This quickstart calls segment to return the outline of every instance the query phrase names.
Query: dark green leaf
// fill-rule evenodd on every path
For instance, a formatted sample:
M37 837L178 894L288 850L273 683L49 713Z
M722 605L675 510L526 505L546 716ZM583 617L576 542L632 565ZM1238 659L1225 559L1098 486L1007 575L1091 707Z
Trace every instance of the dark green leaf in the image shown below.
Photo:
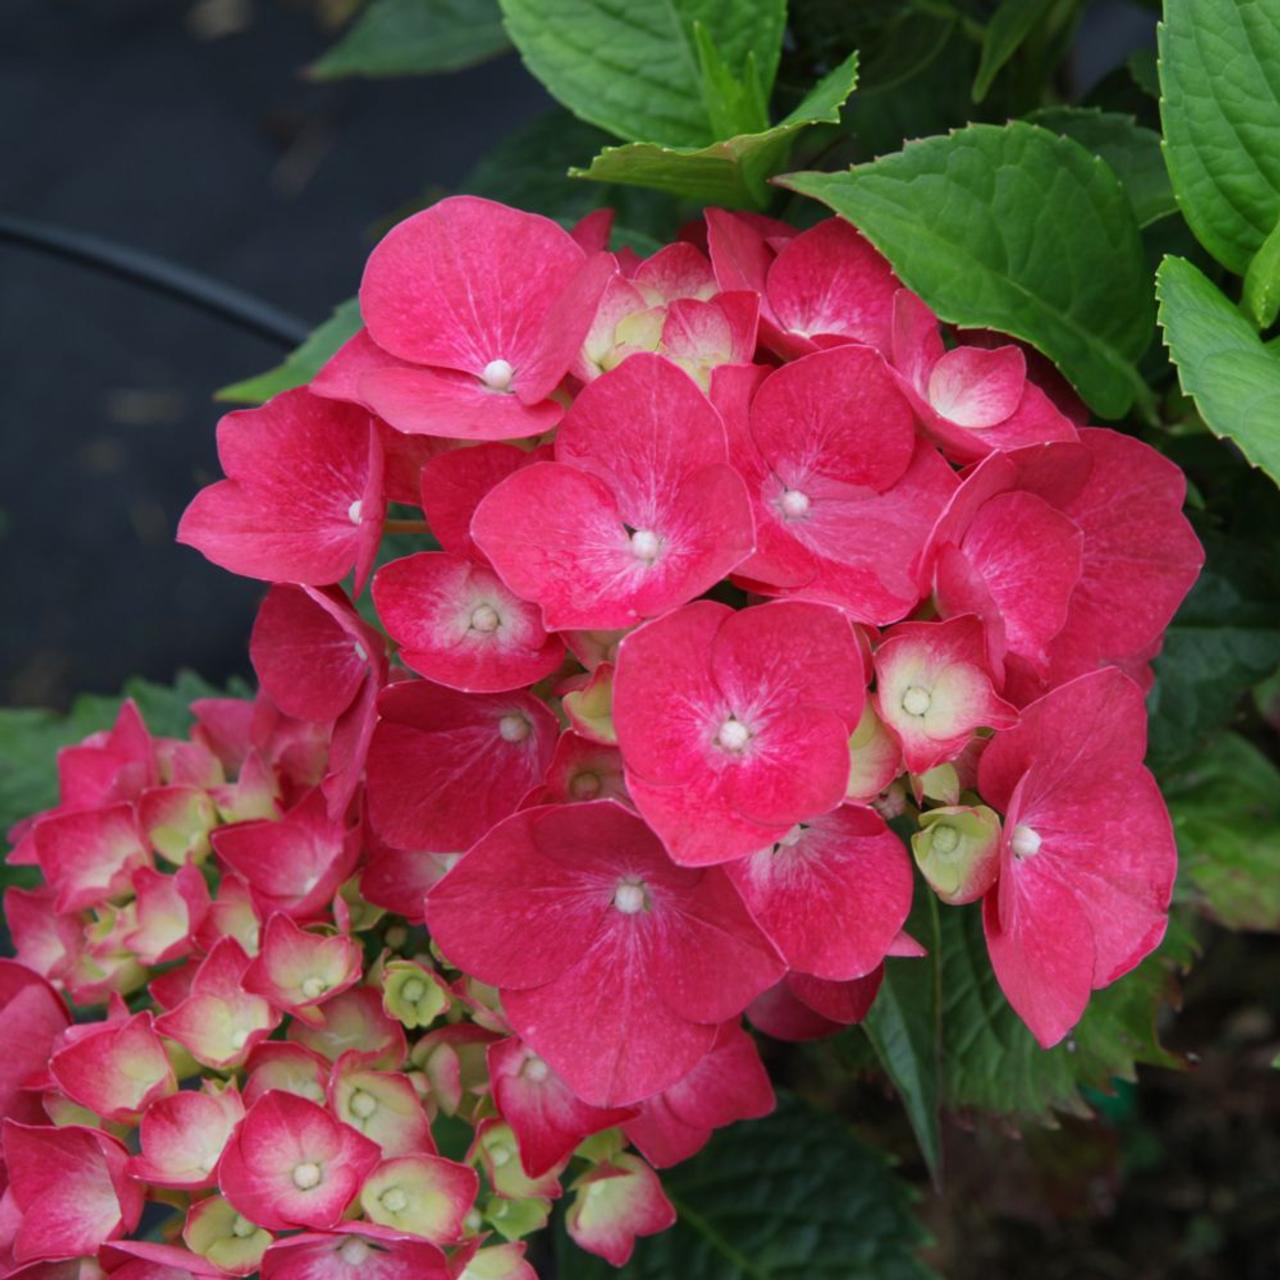
M500 54L510 47L497 0L373 0L355 19L347 33L309 69L316 79L333 79L353 75L379 77L438 73L459 70Z
M1241 735L1221 734L1180 773L1167 781L1164 789L1179 846L1179 893L1221 924L1234 929L1280 930L1280 769Z
M763 100L768 100L776 72L785 18L785 0L661 0L657 3L633 3L628 0L501 0L508 30L531 73L574 114L623 139L674 146L701 146L716 140L694 28L700 22L729 74L741 84L754 74Z
M973 85L972 97L975 102L981 102L985 97L995 77L1029 35L1046 12L1045 0L1003 0L987 25L978 72Z
M946 136L908 143L902 151L840 173L795 173L777 181L822 201L855 224L888 257L905 283L922 296L946 322L1003 331L1028 341L1054 361L1099 415L1118 418L1146 388L1133 367L1149 344L1152 328L1150 282L1130 202L1114 173L1072 140L1020 121L1002 127L975 124Z
M1265 347L1249 322L1197 267L1180 257L1166 256L1157 274L1158 317L1184 393L1192 397L1207 426L1218 436L1232 440L1249 461L1280 483L1280 421L1275 410L1280 401L1280 357Z
M604 149L586 170L574 170L575 175L599 181L650 187L706 204L762 207L770 195L766 180L784 166L794 137L811 124L839 122L841 106L852 91L857 79L857 54L852 55L825 77L791 114L774 127L761 132L737 136L700 148L671 148L643 142Z
M1117 175L1129 196L1137 222L1142 227L1177 212L1177 206L1161 151L1160 137L1156 132L1140 126L1132 116L1088 108L1052 107L1040 110L1026 117L1030 122L1073 139L1108 163Z
M1280 666L1280 569L1274 543L1257 545L1211 533L1202 535L1207 554L1206 566L1166 633L1162 652L1155 661L1156 681L1148 699L1150 718L1150 760L1161 771L1190 756L1231 717L1247 690Z
M1249 264L1243 285L1242 304L1260 331L1270 328L1280 311L1280 223L1267 237Z
M336 307L332 316L315 330L281 365L264 373L220 389L214 398L225 402L259 404L282 392L307 383L342 345L360 329L362 323L357 299L352 298Z
M724 1128L695 1158L662 1173L663 1186L680 1215L677 1225L664 1234L639 1241L633 1258L621 1271L563 1241L560 1274L568 1280L774 1280L926 1280L932 1274L913 1255L924 1242L924 1232L910 1210L910 1192L893 1174L884 1155L863 1144L838 1117L821 1114L785 1095L773 1116Z
M1252 258L1280 219L1280 151L1275 142L1280 130L1280 4L1275 0L1167 0L1159 37L1161 104L1167 162L1180 205L1197 238L1219 262L1238 275L1244 275Z
M1155 49L1139 49L1127 58L1126 67L1133 82L1148 96L1158 100L1160 96L1159 76Z

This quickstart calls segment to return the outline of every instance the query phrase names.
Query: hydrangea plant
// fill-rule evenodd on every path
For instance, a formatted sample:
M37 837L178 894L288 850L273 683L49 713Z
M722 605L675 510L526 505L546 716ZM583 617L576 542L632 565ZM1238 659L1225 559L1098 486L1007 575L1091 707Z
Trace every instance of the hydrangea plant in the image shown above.
M371 250L357 299L281 369L229 391L258 403L218 423L222 478L193 496L177 537L222 568L267 583L249 643L257 693L131 697L67 722L6 721L6 738L56 760L56 796L16 787L10 867L32 869L4 895L15 958L1 961L4 1274L39 1280L162 1280L259 1274L266 1280L530 1280L555 1249L562 1277L595 1275L593 1255L633 1276L925 1275L905 1198L880 1157L775 1085L790 1043L831 1041L828 1070L864 1046L900 1096L927 1164L940 1168L939 1111L986 1108L1028 1123L1167 1055L1153 1035L1170 968L1188 959L1186 909L1265 928L1280 912L1237 919L1241 875L1265 904L1276 871L1216 840L1200 780L1223 753L1243 753L1262 793L1275 767L1239 735L1197 746L1280 661L1280 628L1232 638L1236 601L1223 588L1241 492L1280 502L1205 425L1266 468L1273 430L1256 416L1275 355L1257 334L1274 320L1274 247L1254 216L1271 195L1229 182L1204 98L1203 31L1226 3L1169 3L1160 70L1169 173L1155 134L1125 114L1042 103L1071 6L929 6L906 33L776 0L667 4L629 17L598 0L503 0L503 14L437 5L425 63L517 46L531 71L581 119L621 137L561 184L555 156L592 133L519 144L547 186L496 192L491 173L395 224ZM876 94L928 96L945 63L927 57L859 101L851 37L903 59L922 22L973 65L976 122L841 169L819 162L891 129ZM417 5L376 0L317 72L387 71ZM1152 245L1188 241L1178 210L1208 250L1243 278L1243 310L1181 256L1160 267L1164 325L1191 407L1153 341ZM1229 33L1265 62L1280 6L1243 4ZM776 76L785 26L790 63L823 73L799 103ZM1184 463L1206 472L1189 522ZM1246 99L1223 89L1213 107L1229 125Z

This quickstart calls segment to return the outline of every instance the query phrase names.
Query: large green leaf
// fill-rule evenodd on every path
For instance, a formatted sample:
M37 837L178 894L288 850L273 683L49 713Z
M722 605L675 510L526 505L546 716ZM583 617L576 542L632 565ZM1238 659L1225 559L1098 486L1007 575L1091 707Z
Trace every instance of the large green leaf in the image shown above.
M1082 1020L1068 1038L1050 1050L1042 1050L1004 998L987 958L979 905L943 910L941 945L933 962L940 967L943 987L943 1060L946 1100L951 1107L992 1112L1024 1119L1047 1119L1052 1111L1088 1115L1081 1088L1108 1089L1114 1079L1133 1080L1138 1064L1178 1067L1180 1061L1160 1045L1156 1033L1156 1015L1173 994L1173 972L1189 963L1193 948L1189 934L1175 919L1161 948L1132 972L1104 990L1094 992Z
M1246 458L1280 484L1280 419L1275 410L1280 401L1280 354L1264 345L1247 319L1193 263L1175 256L1166 256L1157 272L1156 283L1160 323L1184 393L1192 397L1207 426L1218 436L1234 441Z
M510 47L497 0L373 0L355 19L346 34L308 70L316 79L334 79L354 75L376 77L439 73L461 69L502 53Z
M933 1274L913 1257L925 1235L910 1209L910 1192L892 1173L885 1157L856 1138L844 1122L784 1096L773 1116L723 1129L697 1157L662 1173L663 1186L679 1213L677 1225L664 1234L639 1241L633 1259L620 1271L564 1242L559 1274L567 1280L594 1280L617 1276L621 1280L924 1280Z
M1280 68L1280 0L1167 0L1159 37L1161 104L1167 162L1179 203L1196 236L1216 259L1240 276L1280 218Z
M1026 117L1030 122L1073 139L1109 164L1128 193L1138 225L1142 227L1177 212L1177 205L1161 151L1161 141L1157 133L1138 124L1134 117L1120 112L1105 112L1098 109L1059 106L1039 110Z
M585 170L573 170L574 175L599 181L650 187L705 204L763 207L770 196L767 179L784 167L794 139L806 127L820 123L839 123L841 107L856 85L858 62L856 52L827 75L785 119L766 131L736 136L699 148L665 147L654 143L640 142L604 149Z
M887 256L906 284L924 297L944 321L1005 332L1028 341L1054 360L1099 415L1118 418L1146 388L1133 366L1148 346L1152 331L1150 284L1132 206L1116 175L1074 141L1023 121L1004 126L972 125L948 135L909 143L899 152L840 173L795 173L777 181L822 201L855 224Z
M1160 772L1189 757L1229 719L1248 689L1280 667L1280 561L1274 541L1256 545L1210 532L1203 535L1207 558L1205 569L1167 630L1161 655L1155 661L1156 681L1149 697L1151 762Z
M1233 929L1280 930L1280 770L1245 738L1229 732L1216 737L1182 774L1168 780L1164 788L1179 846L1180 857L1179 892L1216 920Z
M129 681L120 696L80 695L66 714L34 708L0 708L0 834L20 819L58 803L57 751L113 724L124 697L134 698L151 732L158 736L185 737L192 722L188 706L196 698L228 696L228 691L217 689L190 671L182 671L171 686L163 686L138 678ZM245 690L237 684L230 692L231 696L242 696Z
M996 75L1015 53L1046 13L1045 0L1002 0L987 26L983 40L980 64L973 86L972 97L975 102L981 102L985 97Z
M283 363L268 371L222 388L214 395L217 400L236 403L259 404L282 392L307 383L342 345L360 329L362 323L357 298L340 303L330 318L319 326Z
M763 100L767 101L776 71L785 21L785 0L562 0L501 0L507 27L529 70L556 98L579 117L625 139L674 146L701 146L716 140L715 109L707 100L712 87L694 29L700 25L728 75L743 84L754 81Z

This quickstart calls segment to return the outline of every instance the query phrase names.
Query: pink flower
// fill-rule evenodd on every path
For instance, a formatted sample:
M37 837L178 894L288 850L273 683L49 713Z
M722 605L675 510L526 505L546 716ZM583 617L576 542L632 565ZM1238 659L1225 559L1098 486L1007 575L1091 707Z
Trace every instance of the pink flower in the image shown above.
M107 1120L130 1123L154 1100L174 1091L177 1085L163 1043L153 1028L152 1014L146 1011L122 1020L75 1027L67 1044L54 1053L48 1067L57 1086L74 1101Z
M662 357L638 354L582 390L556 436L556 462L523 467L496 486L476 508L471 533L502 579L519 597L539 603L547 629L625 627L679 605L711 587L751 553L754 527L742 480L729 464L723 426L715 410L687 376Z
M516 1038L508 1037L489 1046L487 1062L496 1107L516 1136L521 1164L526 1175L536 1180L565 1162L583 1139L636 1116L632 1108L599 1108L579 1100L549 1064Z
M100 808L53 813L36 824L34 835L36 856L47 883L56 891L56 909L61 913L95 906L131 890L134 870L151 865L149 852L142 842L133 806L127 802Z
M864 346L844 346L810 355L774 371L755 389L758 374L741 367L718 371L712 392L729 432L731 459L748 484L757 528L757 551L737 568L736 576L768 594L793 594L837 604L858 621L882 624L904 617L920 598L913 567L933 524L957 484L953 474L935 448L917 439L911 409L879 355Z
M541 434L559 421L561 406L548 399L567 371L589 325L599 296L616 268L607 253L588 258L567 233L549 219L470 196L448 198L396 225L368 258L359 298L371 349L357 380L359 399L400 431L478 440L497 440Z
M620 648L614 694L614 717L632 799L679 864L694 865L727 861L771 845L797 823L836 808L844 796L850 773L848 740L863 710L866 683L862 659L849 623L837 610L821 604L784 602L737 611L701 600L627 635Z
M224 1197L247 1219L271 1231L305 1228L325 1231L336 1225L381 1157L377 1145L334 1118L320 1106L287 1092L271 1091L252 1104L218 1164L218 1183Z
M266 1252L261 1265L261 1280L449 1280L450 1273L443 1253L432 1243L365 1222L337 1224L332 1233L304 1232L275 1242Z
M894 295L892 361L899 379L923 425L955 462L969 462L994 450L1011 449L1040 442L1076 439L1075 427L1046 394L1027 378L1027 360L1021 348L1012 343L994 348L962 344L946 351L935 316L921 299L904 288Z
M720 1025L780 976L781 966L722 871L680 869L669 862L659 842L637 817L613 801L526 810L505 821L479 842L429 895L426 915L431 934L449 960L484 982L500 987L507 1019L533 1051L546 1060L584 1102L597 1107L625 1106L675 1083L711 1049Z
M472 1168L433 1154L418 1153L385 1160L369 1173L360 1191L361 1208L368 1219L400 1234L422 1237L438 1244L450 1244L458 1241L479 1190L479 1179Z
M845 981L832 981L794 972L789 973L784 980L756 999L748 1009L747 1015L753 1026L773 1038L790 1042L808 1041L838 1034L845 1027L861 1021L869 1011L879 990L883 976L883 967L879 966L865 976Z
M568 803L599 799L613 799L629 803L625 785L622 754L616 747L595 742L569 729L560 736L542 786L534 789L525 799L523 807L539 804Z
M23 1125L7 1118L3 1126L3 1148L10 1195L20 1216L12 1254L17 1263L95 1255L100 1244L131 1232L137 1225L143 1206L143 1191L126 1173L127 1154L121 1142L98 1130L71 1124L56 1128Z
M145 965L154 966L180 958L195 948L195 934L203 923L210 906L208 887L199 866L187 862L171 875L162 874L149 867L140 867L132 874L138 927L124 938L124 944Z
M62 998L43 977L11 959L0 959L0 1025L4 1026L7 1044L0 1062L0 1118L9 1118L32 1124L42 1121L44 1117L36 1094L27 1092L24 1087L28 1080L47 1067L52 1046L72 1022ZM8 912L12 888L6 896L6 919L13 920Z
M958 756L978 727L1007 728L1017 722L1017 709L996 695L989 671L981 621L971 614L940 622L906 622L893 627L875 650L876 689L874 700L879 718L900 743L908 771L920 774Z
M254 578L322 585L337 582L354 567L358 590L368 575L381 536L384 508L381 440L367 411L321 398L300 389L284 392L262 407L229 414L218 425L218 453L226 478L200 491L183 515L176 537L225 569Z
M623 1123L624 1133L654 1167L663 1168L682 1162L703 1148L715 1129L742 1120L759 1118L773 1111L775 1104L774 1092L753 1040L736 1021L723 1025L712 1049L682 1080L640 1104L639 1114Z
M340 934L321 934L302 929L284 912L275 912L270 917L262 936L261 948L240 979L245 991L262 996L281 1012L315 1024L324 1021L319 1006L356 983L362 975L363 955L358 939Z
M207 1080L201 1092L185 1090L154 1101L143 1114L139 1131L140 1154L129 1159L127 1172L139 1181L165 1187L187 1190L205 1189L215 1185L217 1163L236 1126L244 1116L244 1106L234 1084L220 1089Z
M674 1225L677 1213L663 1192L657 1176L644 1161L625 1151L583 1173L573 1184L576 1195L564 1222L571 1238L582 1248L603 1257L617 1268L625 1265L633 1251L636 1238L659 1233Z
M1061 1040L1082 1015L1091 990L1107 986L1139 963L1163 938L1178 857L1169 818L1156 783L1142 763L1146 745L1146 717L1141 689L1116 668L1105 668L1061 685L1024 709L1017 727L994 736L979 765L980 791L985 800L1005 814L999 882L984 900L984 920L993 969L1010 1003L1045 1048Z
M912 899L912 869L902 844L873 810L847 805L794 827L779 841L725 868L756 921L777 948L789 968L825 979L842 981L866 975L881 963L906 919Z
M366 1065L365 1056L358 1047L338 1058L330 1077L328 1095L330 1109L338 1118L378 1144L383 1157L391 1158L412 1154L437 1154L429 1121L418 1093L408 1076L395 1072L375 1071Z
M370 821L381 837L396 848L456 853L469 847L496 823L516 809L525 794L541 781L555 745L558 724L544 703L527 693L465 694L422 680L391 685L379 697L380 722L374 733L368 756L368 794Z

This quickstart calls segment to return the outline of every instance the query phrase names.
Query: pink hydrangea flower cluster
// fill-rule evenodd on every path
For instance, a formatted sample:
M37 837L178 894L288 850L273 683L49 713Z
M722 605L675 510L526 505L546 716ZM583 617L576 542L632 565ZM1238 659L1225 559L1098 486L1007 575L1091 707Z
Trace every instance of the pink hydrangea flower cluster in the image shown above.
M905 931L916 874L947 904L981 902L991 962L1009 1001L1044 1046L1066 1036L1090 998L1153 950L1164 931L1177 857L1166 810L1144 762L1149 663L1201 564L1178 469L1136 438L1086 425L1082 405L1041 358L994 334L947 331L852 226L833 218L808 230L718 209L649 259L607 251L607 212L573 228L473 197L454 197L401 222L371 254L359 296L364 325L307 387L223 419L217 437L225 477L195 497L178 535L220 566L271 583L252 634L258 703L199 705L192 743L153 743L128 709L112 734L63 754L63 804L23 831L17 858L40 864L47 886L9 906L33 1007L62 1009L45 977L81 1004L110 1000L108 1020L70 1031L49 1011L9 1092L28 1110L9 1126L7 1219L15 1263L94 1255L107 1272L153 1263L128 1236L146 1196L184 1209L187 1252L173 1274L221 1274L219 1256L269 1277L351 1276L376 1252L388 1275L527 1276L513 1240L542 1221L572 1159L571 1235L615 1263L674 1217L653 1171L696 1153L715 1127L769 1110L771 1087L743 1020L782 1040L830 1035L867 1014L888 956L922 953ZM79 1228L41 1170L65 1146L95 1211ZM437 1155L429 1120L460 1115L475 1128L465 1164ZM420 528L424 549L374 568L386 528ZM364 622L340 582L368 582L381 629ZM139 1126L140 1155L118 1143L120 1126ZM911 853L886 823L912 819ZM205 1074L202 1093L172 1086Z

